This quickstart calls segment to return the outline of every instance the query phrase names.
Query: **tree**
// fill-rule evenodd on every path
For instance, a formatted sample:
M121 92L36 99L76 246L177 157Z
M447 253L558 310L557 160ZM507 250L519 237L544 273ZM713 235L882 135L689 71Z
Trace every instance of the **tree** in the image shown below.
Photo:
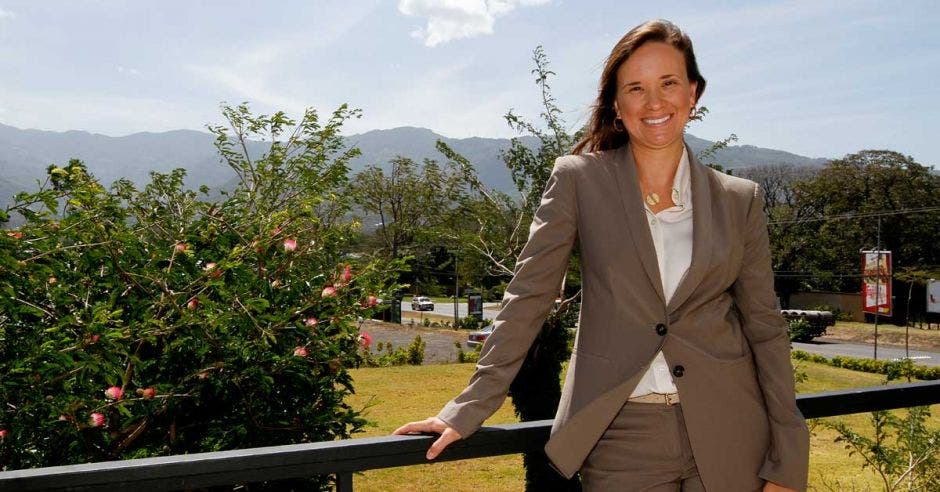
M376 235L380 240L382 253L389 258L398 258L405 254L411 253L414 249L437 241L441 235L440 228L448 223L454 204L458 202L462 193L460 180L453 168L441 168L436 161L428 159L420 166L409 158L398 157L390 162L391 167L388 175L379 166L370 166L355 176L350 185L351 198L365 212L378 217Z
M351 261L342 253L359 226L338 222L350 205L343 193L349 161L358 151L345 148L340 133L343 122L359 113L341 106L324 124L312 108L297 123L282 113L254 116L245 104L222 109L228 126L210 126L223 161L237 172L241 183L220 203L204 201L197 192L183 188L183 170L153 175L143 191L124 179L107 191L79 161L49 168L46 184L36 193L21 193L8 211L23 215L25 224L0 236L0 427L8 431L0 443L0 467L10 469L345 438L366 423L343 399L354 389L347 369L360 362L357 318L374 312L369 295L381 295L397 266ZM323 477L287 484L270 484L267 488L319 489L328 486ZM258 160L248 156L247 141L260 139L271 145Z
M409 268L401 274L401 281L419 288L418 292L436 294L438 290L438 278L453 260L453 256L447 252L447 246L454 241L453 229L454 217L464 194L464 186L456 169L451 165L440 166L436 161L427 159L420 165L409 158L397 157L390 162L388 173L378 166L370 166L355 176L349 186L349 193L359 210L372 220L377 220L375 231L365 238L366 246L384 258L405 260Z
M888 150L864 150L833 161L817 173L792 185L793 204L777 204L770 212L771 234L775 269L799 276L799 288L806 289L857 292L859 288L859 251L878 247L878 231L880 222L881 249L892 250L895 271L907 268L935 271L940 263L940 250L935 243L936 231L940 229L940 176L906 156Z

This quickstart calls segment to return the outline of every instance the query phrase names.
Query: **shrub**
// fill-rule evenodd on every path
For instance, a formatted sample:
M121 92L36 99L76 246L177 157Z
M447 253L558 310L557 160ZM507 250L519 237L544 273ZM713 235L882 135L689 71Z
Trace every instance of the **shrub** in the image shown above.
M423 363L426 344L422 339L420 335L416 335L413 341L407 349L407 363L413 365L420 365Z
M366 422L342 400L353 388L347 368L359 364L357 317L369 318L376 308L363 300L396 289L388 280L399 266L347 260L341 253L357 232L357 225L339 222L350 207L341 193L349 161L358 151L345 148L339 131L344 121L359 114L342 106L323 124L312 109L297 124L285 115L254 116L243 106L222 108L230 127L210 127L223 161L237 173L240 182L217 203L183 187L184 170L154 174L142 191L123 179L106 191L80 161L49 167L46 182L37 193L20 193L10 211L23 215L25 225L0 237L0 425L9 432L0 445L0 467L10 469L346 438ZM270 145L265 155L248 157L241 149L259 139ZM301 487L326 486L321 479Z
M823 422L825 426L835 430L839 435L834 441L843 443L849 455L858 454L864 458L863 468L869 468L880 478L886 491L916 490L940 490L940 431L929 429L927 423L930 416L929 406L906 408L906 416L898 417L887 411L872 411L870 421L872 428L871 437L858 433L841 421Z
M422 365L424 357L426 344L418 334L408 347L395 348L391 342L381 343L377 343L375 354L371 350L367 345L362 348L362 352L361 365L368 367L385 367L405 365Z
M458 320L457 329L478 330L486 321L477 318L473 316L467 316Z
M805 342L812 339L815 331L809 322L805 319L801 318L797 318L789 321L789 336L791 341Z
M464 352L461 342L455 340L454 344L457 350L457 363L467 363L471 362L474 363L478 362L482 345L475 346L475 349L468 352Z
M820 355L808 353L804 351L795 350L790 354L794 359L815 362L852 370L886 375L890 379L898 379L902 377L908 377L921 380L935 380L940 379L940 368L914 364L911 359L896 360L879 360L849 357L845 356L837 356L830 359Z

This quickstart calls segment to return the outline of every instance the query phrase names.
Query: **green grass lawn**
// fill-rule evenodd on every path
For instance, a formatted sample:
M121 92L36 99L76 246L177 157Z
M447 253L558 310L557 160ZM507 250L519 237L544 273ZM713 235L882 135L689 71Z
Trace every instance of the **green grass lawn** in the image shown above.
M429 366L407 366L387 368L365 368L352 371L357 394L346 400L356 408L368 407L364 416L375 424L356 437L387 435L403 423L436 414L440 407L464 387L473 371L473 364L446 364ZM474 492L524 490L524 475L520 454L496 457L369 471L355 476L355 489L359 491L470 491ZM813 425L810 477L811 490L882 490L874 474L861 466L863 461L857 456L849 457L840 443L834 443L836 433L819 425ZM883 381L883 376L846 370L802 361L799 366L810 378L798 386L798 392L805 393L877 385ZM509 400L486 424L516 422ZM861 432L871 427L867 425L869 413L839 417ZM931 421L932 427L940 429L940 405L933 405Z

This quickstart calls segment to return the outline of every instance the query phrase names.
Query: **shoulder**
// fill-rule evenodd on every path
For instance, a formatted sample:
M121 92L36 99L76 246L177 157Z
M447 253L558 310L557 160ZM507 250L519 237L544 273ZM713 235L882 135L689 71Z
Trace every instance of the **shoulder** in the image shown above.
M724 173L707 166L703 166L711 180L722 194L737 198L748 203L758 197L760 192L759 186L756 182L743 178Z
M599 172L605 167L604 165L614 161L617 149L612 150L598 151L580 154L571 154L562 156L557 158L554 165L554 172L572 173L579 174L587 174Z

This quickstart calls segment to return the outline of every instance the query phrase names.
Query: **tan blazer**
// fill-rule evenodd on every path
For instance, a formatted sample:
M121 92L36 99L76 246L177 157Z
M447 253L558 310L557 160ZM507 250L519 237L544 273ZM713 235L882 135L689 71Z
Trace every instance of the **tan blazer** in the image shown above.
M809 433L796 404L788 334L775 297L763 202L756 183L717 172L701 164L689 149L693 211L693 256L690 268L667 305L664 300L657 260L640 193L632 153L627 145L614 150L558 158L532 223L528 241L520 255L493 333L484 344L476 371L466 389L444 407L438 416L466 438L503 403L509 386L552 305L576 237L580 242L583 295L578 332L550 439L545 449L556 468L565 476L572 477L624 403L657 352L661 349L673 372L700 477L709 491L739 491L759 489L763 479L801 490L807 488Z

